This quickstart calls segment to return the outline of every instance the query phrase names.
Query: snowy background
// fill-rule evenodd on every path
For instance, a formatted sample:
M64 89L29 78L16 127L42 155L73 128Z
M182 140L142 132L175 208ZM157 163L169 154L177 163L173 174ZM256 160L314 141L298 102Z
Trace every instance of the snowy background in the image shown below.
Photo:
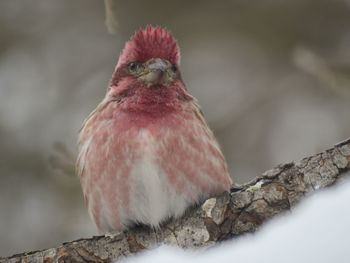
M298 159L330 147L334 143L350 136L350 0L256 0L248 1L236 0L216 2L208 0L198 1L138 1L118 1L119 30L115 36L106 32L103 1L89 0L1 0L0 5L0 255L4 256L23 251L56 246L65 241L97 234L84 206L79 183L75 176L53 171L50 167L49 157L56 152L54 145L60 141L75 155L77 133L83 120L102 98L123 44L136 29L149 23L166 26L174 33L182 49L182 73L189 89L199 100L206 116L221 144L235 181L242 183L280 163Z

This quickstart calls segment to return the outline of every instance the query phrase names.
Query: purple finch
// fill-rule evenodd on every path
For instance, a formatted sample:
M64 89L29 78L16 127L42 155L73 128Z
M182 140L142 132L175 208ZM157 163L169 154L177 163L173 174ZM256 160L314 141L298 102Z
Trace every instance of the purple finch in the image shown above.
M212 132L209 128L194 97L190 95L181 77L179 68L180 60L180 53L176 40L168 31L160 27L148 27L137 32L125 46L120 56L105 97L84 123L80 133L77 166L85 201L90 215L100 233L121 231L137 223L158 227L165 219L180 217L187 208L211 196L216 195L228 190L232 184L224 157Z

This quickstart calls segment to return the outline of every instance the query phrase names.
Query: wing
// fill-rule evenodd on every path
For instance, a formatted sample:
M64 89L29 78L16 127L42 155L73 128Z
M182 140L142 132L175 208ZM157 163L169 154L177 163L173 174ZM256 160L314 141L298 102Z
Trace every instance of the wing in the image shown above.
M82 126L80 130L79 131L78 143L79 151L77 160L76 165L76 172L80 179L83 177L86 159L86 155L89 149L91 142L96 126L96 122L99 117L100 113L107 107L107 105L112 101L108 100L109 101L103 100L89 115L84 121ZM85 194L84 195L84 199L86 199Z
M113 98L108 98L103 100L89 115L84 121L82 126L79 132L78 144L79 148L79 152L76 164L76 170L79 177L81 178L84 171L85 163L86 158L85 157L87 152L88 152L91 141L94 134L98 128L97 126L100 125L103 120L108 120L112 118L112 114L109 110L105 111L105 109L112 103L119 103L121 98L115 98L111 97Z
M118 154L118 150L109 146L118 139L114 135L112 118L118 103L114 100L104 100L98 106L88 117L85 121L79 135L79 152L76 164L76 171L79 176L84 196L84 199L90 215L99 230L107 231L121 228L120 217L116 208L124 201L124 195L117 198L116 195L124 194L117 190L125 189L123 182L120 178L125 168L121 161L111 162L108 157L111 150ZM118 189L110 189L113 185L118 185ZM119 180L117 184L113 180Z
M171 183L177 187L178 191L182 192L197 201L199 196L204 195L205 197L217 194L229 189L232 184L225 159L213 134L206 122L198 104L195 100L188 103L188 108L180 119L180 124L173 130L164 133L159 154L163 168L166 172Z

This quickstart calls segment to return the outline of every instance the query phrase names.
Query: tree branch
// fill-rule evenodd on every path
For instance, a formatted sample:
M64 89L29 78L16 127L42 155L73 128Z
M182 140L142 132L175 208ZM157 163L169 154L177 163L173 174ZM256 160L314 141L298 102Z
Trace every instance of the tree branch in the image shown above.
M233 238L248 232L253 232L266 221L272 217L285 211L289 211L302 199L308 194L322 188L332 185L343 177L349 177L350 163L350 138L321 153L303 159L297 163L286 163L266 172L252 181L242 186L233 188L230 193L226 193L218 197L206 200L202 206L192 209L181 219L166 224L159 230L153 230L145 227L132 230L112 236L100 236L68 242L56 248L20 254L5 258L0 258L0 262L105 262L120 259L143 250L155 247L161 244L175 245L185 248L203 247L212 245L223 240Z

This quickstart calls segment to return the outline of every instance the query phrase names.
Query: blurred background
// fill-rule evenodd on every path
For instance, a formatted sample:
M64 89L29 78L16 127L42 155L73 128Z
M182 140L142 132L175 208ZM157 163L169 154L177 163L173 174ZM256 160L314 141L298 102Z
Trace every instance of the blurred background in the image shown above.
M114 8L118 25L115 35L108 34L105 24L105 7L103 1L89 0L25 0L1 0L0 5L0 257L19 252L56 246L65 241L91 236L96 233L85 209L78 179L68 168L65 172L54 168L62 163L73 163L77 150L76 143L78 131L84 119L103 97L110 77L124 43L137 29L148 24L167 26L177 38L182 49L182 74L191 93L199 99L205 115L221 144L235 181L243 183L280 163L299 159L327 148L350 136L350 0L288 0L174 1L114 1Z

